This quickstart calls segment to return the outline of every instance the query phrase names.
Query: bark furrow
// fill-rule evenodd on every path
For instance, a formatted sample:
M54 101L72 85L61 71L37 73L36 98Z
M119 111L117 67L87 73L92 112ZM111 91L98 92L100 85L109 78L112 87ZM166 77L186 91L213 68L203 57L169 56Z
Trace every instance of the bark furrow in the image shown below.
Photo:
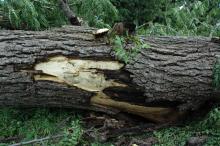
M112 46L106 43L104 38L96 38L93 34L96 29L90 28L68 26L62 28L45 31L34 32L30 31L18 31L2 30L0 33L0 106L15 106L30 107L34 106L55 107L73 107L91 109L93 108L103 110L103 108L92 103L92 98L97 99L96 95L103 95L102 99L114 103L112 100L125 103L121 103L122 106L129 104L136 105L137 109L148 106L171 107L180 108L185 110L197 108L201 104L215 96L220 97L219 91L214 91L212 84L213 76L212 70L215 63L220 54L220 44L212 42L210 38L176 37L140 37L150 48L141 50L135 58L128 64L124 64L116 59L112 50ZM83 67L77 67L77 63L84 63ZM132 113L133 109L129 109L128 111ZM109 108L117 108L109 105ZM95 87L89 86L94 84ZM114 67L118 65L118 69ZM84 74L85 78L81 78ZM132 108L134 106L127 105Z

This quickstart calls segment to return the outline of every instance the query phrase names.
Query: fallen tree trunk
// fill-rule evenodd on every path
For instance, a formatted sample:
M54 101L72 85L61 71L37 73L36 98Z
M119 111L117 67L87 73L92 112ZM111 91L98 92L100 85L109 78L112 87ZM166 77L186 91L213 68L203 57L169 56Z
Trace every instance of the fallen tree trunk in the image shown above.
M162 122L175 119L180 114L179 109L189 110L198 107L207 100L216 96L220 96L219 91L214 91L212 84L212 73L213 67L220 53L220 48L218 43L213 42L208 38L163 37L141 37L141 39L151 47L147 49L142 49L134 59L129 64L125 64L117 60L111 45L107 44L103 38L96 38L93 34L96 29L72 26L52 30L38 32L26 31L18 31L2 30L0 33L0 106L27 107L61 107L65 108L70 107L108 112L113 110L127 112L138 115L157 122Z

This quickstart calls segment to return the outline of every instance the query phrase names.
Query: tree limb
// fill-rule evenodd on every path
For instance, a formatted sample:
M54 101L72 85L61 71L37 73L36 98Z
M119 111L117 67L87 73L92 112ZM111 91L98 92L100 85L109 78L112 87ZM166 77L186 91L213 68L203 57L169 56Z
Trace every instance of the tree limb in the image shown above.
M63 11L65 15L68 19L71 24L74 25L81 26L81 24L78 19L77 17L70 8L68 4L68 0L58 0L59 3L61 8Z

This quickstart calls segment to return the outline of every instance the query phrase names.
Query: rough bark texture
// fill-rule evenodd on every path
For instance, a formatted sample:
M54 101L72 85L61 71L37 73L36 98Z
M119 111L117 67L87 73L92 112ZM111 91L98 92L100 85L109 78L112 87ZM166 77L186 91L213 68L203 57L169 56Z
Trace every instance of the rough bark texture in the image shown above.
M93 30L89 29L80 30L82 28L78 27L71 30L67 29L59 30L53 32L48 31L43 32L13 31L1 31L0 38L0 85L0 105L25 106L50 106L69 107L73 107L73 105L80 105L84 104L88 105L90 98L94 93L86 91L73 87L69 87L66 85L48 81L34 81L33 75L38 73L33 68L36 63L41 61L46 60L50 57L62 54L67 56L76 57L87 57L91 56L96 57L102 57L106 56L110 49L102 43L93 42L94 39L92 34L85 33ZM34 70L29 72L27 71L21 71L24 70Z
M80 86L75 86L70 83L56 79L53 74L48 74L41 70L36 70L36 65L43 62L47 62L51 58L58 56L63 56L67 58L84 60L101 61L107 62L117 60L111 45L105 43L105 39L94 37L93 33L96 29L91 28L67 26L62 28L39 32L2 30L0 33L0 106L14 106L31 107L35 106L50 107L71 107L87 109L103 110L104 108L97 105L96 101L91 104L91 98L98 95L102 95L107 96L102 100L108 99L113 101L108 101L111 108L124 111L134 113L133 110L125 110L123 106L128 106L125 104L119 104L120 108L115 107L115 101L128 103L134 105L138 105L133 109L139 109L147 106L170 107L180 108L186 110L195 108L209 99L220 95L219 91L214 91L212 84L212 69L220 53L220 45L212 41L208 38L165 37L141 37L146 43L150 45L150 48L141 50L140 52L131 62L120 69L114 70L97 69L94 73L104 74L107 81L116 81L99 92L82 89ZM38 80L37 75L44 76ZM168 114L170 111L163 111Z
M139 86L144 88L144 94L146 98L146 102L159 101L176 101L180 103L182 108L197 107L198 104L207 99L209 99L215 96L220 96L219 91L214 92L212 84L213 82L213 68L216 61L220 56L220 44L212 42L210 38L170 37L166 37L154 38L151 37L147 38L142 38L152 47L149 49L142 49L132 63L127 65L126 69L133 74L133 82Z

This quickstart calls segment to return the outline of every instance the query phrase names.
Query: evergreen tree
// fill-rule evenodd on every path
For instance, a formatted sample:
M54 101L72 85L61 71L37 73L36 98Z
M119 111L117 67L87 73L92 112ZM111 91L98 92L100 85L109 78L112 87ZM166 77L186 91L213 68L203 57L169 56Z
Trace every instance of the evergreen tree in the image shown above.
M171 8L168 2L165 5L166 9L163 13L163 17L162 15L163 20L159 23L150 23L150 25L147 29L141 30L147 35L183 35L192 36L196 35L207 36L220 36L220 1L218 0L199 0L201 1L195 0L180 0L176 2L175 2Z
M68 20L65 17L61 9L57 0L3 0L5 1L0 0L0 16L5 18L4 22L0 20L0 27L11 29L15 29L36 30L45 29L51 27L58 27L65 24L69 24ZM112 4L109 0L69 0L69 4L74 12L91 26L100 27L109 27L117 20L118 16L118 12L116 8Z
M140 25L146 22L154 20L157 16L161 15L161 10L164 0L111 0L111 1L116 7L119 11L119 20L128 22L127 21L135 23L136 25Z
M37 1L33 0L5 0L1 2L0 9L3 13L2 16L4 17L5 21L1 23L0 21L0 26L6 27L12 29L24 29L29 30L27 29L37 30L44 29L49 27L60 26L64 24L68 24L63 14L58 5L57 0L41 0Z
M81 17L88 22L89 26L104 27L109 27L114 24L114 23L118 18L118 11L114 5L109 1L111 0L72 0L71 2L72 9Z

